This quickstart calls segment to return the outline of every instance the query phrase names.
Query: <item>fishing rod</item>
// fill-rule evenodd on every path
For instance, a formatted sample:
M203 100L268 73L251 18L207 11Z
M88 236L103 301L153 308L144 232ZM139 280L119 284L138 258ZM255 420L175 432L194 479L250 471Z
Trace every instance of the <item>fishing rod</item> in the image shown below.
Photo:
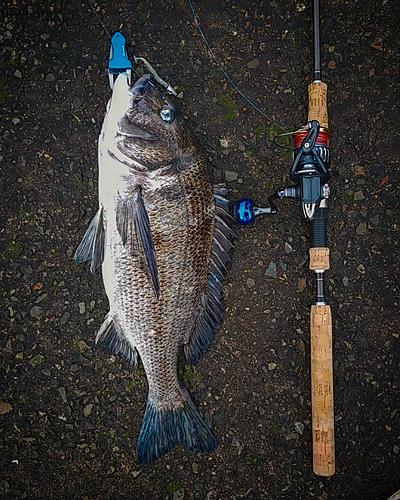
M235 218L238 223L244 225L252 224L256 216L264 214L277 214L275 200L290 198L299 200L304 217L310 222L310 269L314 272L316 280L316 302L311 307L310 323L311 369L312 421L313 455L313 469L316 475L331 476L335 471L334 421L333 398L332 329L332 316L330 306L326 303L324 293L324 276L330 266L327 233L329 187L328 182L330 175L328 170L330 162L329 135L327 105L327 84L322 82L321 61L319 0L313 0L314 62L313 82L308 86L308 121L305 126L293 133L280 134L277 138L292 135L294 139L294 148L292 154L292 166L290 175L293 185L279 189L268 198L269 206L265 208L255 207L251 198L245 198L236 202L234 209Z

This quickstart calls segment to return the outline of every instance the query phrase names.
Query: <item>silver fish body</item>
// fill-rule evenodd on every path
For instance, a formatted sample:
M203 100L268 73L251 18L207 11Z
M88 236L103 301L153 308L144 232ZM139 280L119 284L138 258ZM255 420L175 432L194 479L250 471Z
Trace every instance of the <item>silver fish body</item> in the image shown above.
M191 137L182 124L175 109L151 83L147 74L130 88L124 73L117 78L99 139L99 209L75 255L76 262L92 259L92 272L101 264L105 289L110 303L110 310L96 338L109 351L136 365L138 352L144 366L149 386L148 402L137 445L138 461L149 462L166 453L173 445L179 443L191 450L212 452L216 446L216 439L197 411L178 377L178 355L183 346L188 362L197 362L209 346L222 320L221 295L230 242L235 237L228 224L227 202L223 190L212 188L203 157L198 153Z

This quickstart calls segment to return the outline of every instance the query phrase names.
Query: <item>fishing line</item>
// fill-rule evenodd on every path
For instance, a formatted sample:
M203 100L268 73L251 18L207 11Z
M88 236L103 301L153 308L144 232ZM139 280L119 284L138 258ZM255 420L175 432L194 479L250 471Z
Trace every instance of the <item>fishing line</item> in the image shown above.
M225 77L237 92L257 111L261 114L268 120L274 124L280 129L286 132L286 130L278 124L270 117L265 113L244 94L237 86L234 82L229 76L215 55L211 47L206 38L204 33L201 28L197 17L191 0L188 0L189 2L196 25L210 53L215 62Z
M98 20L108 35L110 39L111 37L111 36L109 32L96 11L90 0L87 0L88 3L95 14Z

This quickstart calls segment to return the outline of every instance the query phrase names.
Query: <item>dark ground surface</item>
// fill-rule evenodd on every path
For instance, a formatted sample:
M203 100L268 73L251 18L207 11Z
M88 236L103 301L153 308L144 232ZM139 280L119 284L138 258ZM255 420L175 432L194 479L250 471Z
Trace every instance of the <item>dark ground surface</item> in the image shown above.
M327 291L333 311L337 474L330 478L315 477L311 468L309 310L313 300L313 278L308 268L308 227L294 201L281 204L277 217L260 219L251 229L238 229L237 249L226 289L226 318L213 346L194 372L185 373L197 406L212 426L220 444L215 454L200 456L177 447L150 467L136 463L135 448L148 390L144 373L106 355L93 339L108 309L100 274L91 275L87 266L76 267L71 257L97 207L97 138L110 92L105 72L110 41L86 3L72 0L52 3L31 0L1 3L1 149L2 193L1 216L2 293L1 335L1 499L157 499L174 498L197 499L321 499L384 500L400 487L399 370L399 136L399 36L400 4L397 0L321 1L324 78L329 87L332 163L329 240L332 254ZM125 0L101 3L99 14L110 32L121 29L138 54L148 58L157 69L170 68L168 80L183 92L179 103L207 157L215 180L223 179L226 171L238 174L229 184L232 199L250 194L262 206L274 188L289 183L290 158L272 146L264 117L251 109L231 88L213 63L197 30L187 1L160 1L147 5ZM300 1L196 1L200 22L218 58L243 91L283 127L298 127L306 121L307 87L312 70L311 8ZM271 263L276 263L276 278L266 275ZM303 433L296 432L295 423L305 424Z

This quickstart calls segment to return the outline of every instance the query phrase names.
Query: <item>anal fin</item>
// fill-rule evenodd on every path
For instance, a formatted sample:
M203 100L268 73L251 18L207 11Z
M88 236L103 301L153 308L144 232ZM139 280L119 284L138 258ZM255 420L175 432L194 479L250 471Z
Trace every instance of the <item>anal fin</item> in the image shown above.
M96 336L96 343L101 343L103 346L106 352L120 357L126 361L132 366L137 366L139 357L136 349L118 330L110 313L108 313Z

